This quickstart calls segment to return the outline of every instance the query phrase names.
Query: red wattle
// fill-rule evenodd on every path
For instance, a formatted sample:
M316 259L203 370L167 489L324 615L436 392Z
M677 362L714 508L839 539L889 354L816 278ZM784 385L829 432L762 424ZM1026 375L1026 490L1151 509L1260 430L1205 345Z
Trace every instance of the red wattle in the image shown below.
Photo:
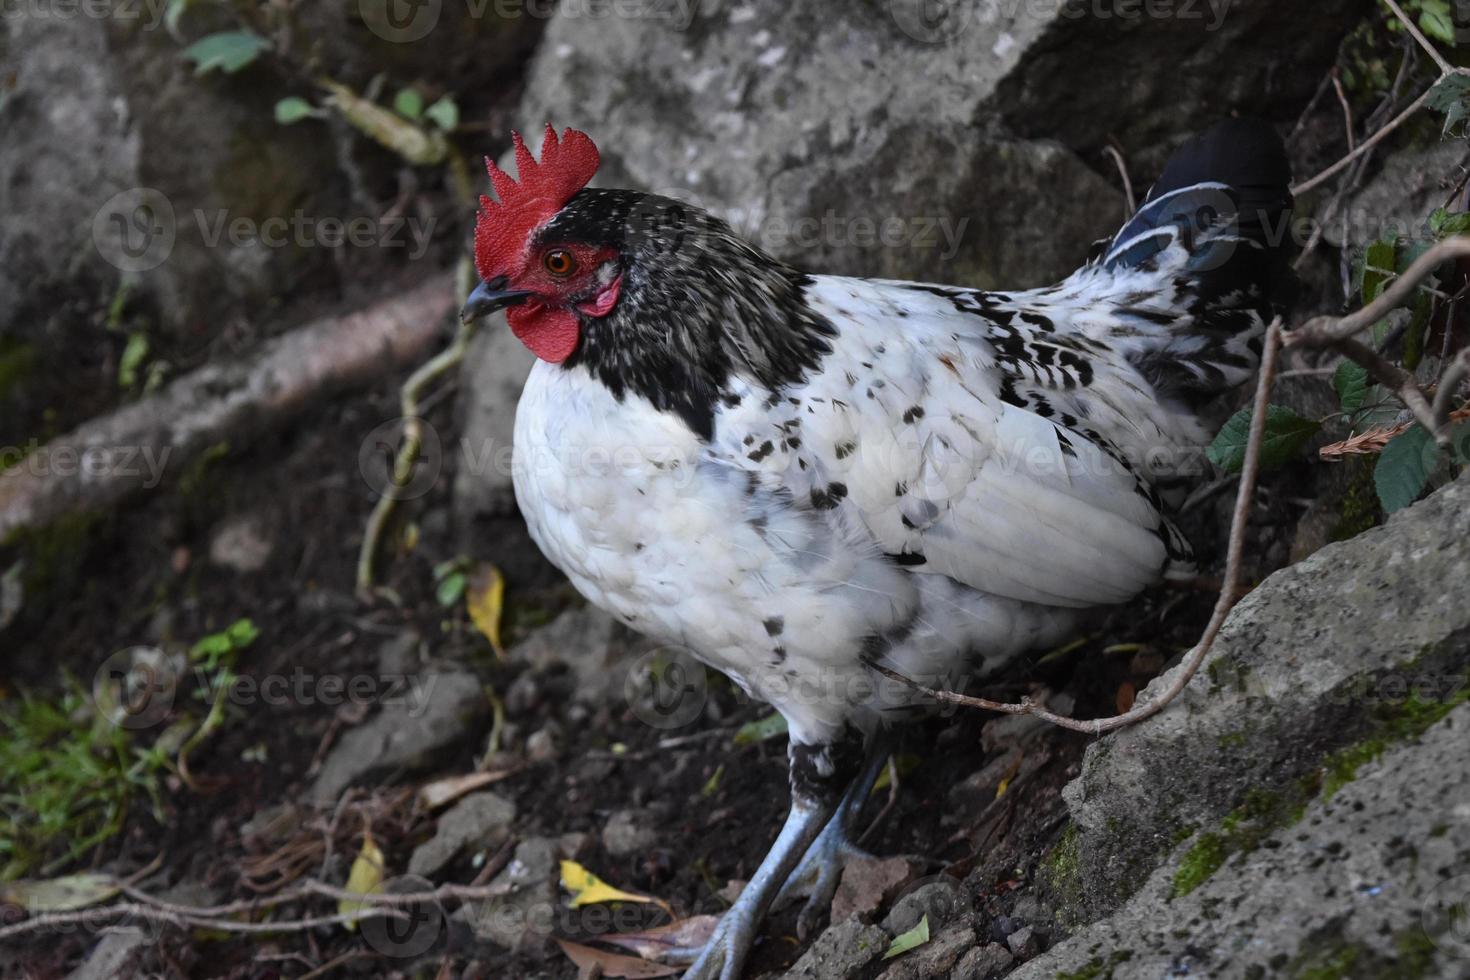
M568 358L576 349L579 339L579 326L576 316L568 310L543 307L538 305L524 305L511 308L507 313L507 319L515 336L540 359L553 363L560 363Z

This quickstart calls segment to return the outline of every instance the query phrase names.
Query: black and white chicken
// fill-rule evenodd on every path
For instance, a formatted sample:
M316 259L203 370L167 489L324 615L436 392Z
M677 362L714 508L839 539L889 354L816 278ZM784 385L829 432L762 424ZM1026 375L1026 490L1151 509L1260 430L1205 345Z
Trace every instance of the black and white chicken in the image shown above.
M725 223L690 205L634 191L587 188L600 159L585 133L547 129L539 163L516 135L517 180L488 164L498 201L483 198L475 238L480 284L464 307L467 319L506 307L510 329L539 357L521 395L515 429L514 490L533 539L588 599L639 631L682 646L776 708L789 721L791 810L778 839L685 977L737 979L763 917L784 885L814 896L803 923L829 899L849 845L846 830L885 757L883 729L921 706L913 691L873 671L874 662L931 686L954 687L994 671L1020 652L1064 637L1081 608L1125 602L1188 560L1188 547L1166 517L1166 504L1196 472L1223 393L1251 377L1271 304L1291 201L1283 146L1267 126L1230 120L1178 150L1139 211L1074 274L1050 287L1011 292L803 273L739 239Z

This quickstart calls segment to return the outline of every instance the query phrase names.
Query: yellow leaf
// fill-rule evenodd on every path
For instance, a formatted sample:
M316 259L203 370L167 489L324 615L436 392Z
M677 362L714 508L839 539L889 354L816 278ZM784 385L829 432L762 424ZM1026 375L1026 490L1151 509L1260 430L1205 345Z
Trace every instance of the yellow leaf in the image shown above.
M489 564L482 564L477 568L466 593L467 609L474 624L490 643L500 661L506 661L506 655L500 640L500 627L503 610L505 583L504 577L498 568Z
M606 883L575 861L563 860L560 865L562 885L573 894L571 907L576 908L589 904L620 901L651 904L666 908L664 903L656 899L623 891Z
M366 833L360 852L353 862L345 888L347 892L366 895L380 892L384 874L385 864L383 854L370 835ZM370 903L344 898L338 902L339 914L355 917L343 924L349 931L355 929L357 915L370 906Z

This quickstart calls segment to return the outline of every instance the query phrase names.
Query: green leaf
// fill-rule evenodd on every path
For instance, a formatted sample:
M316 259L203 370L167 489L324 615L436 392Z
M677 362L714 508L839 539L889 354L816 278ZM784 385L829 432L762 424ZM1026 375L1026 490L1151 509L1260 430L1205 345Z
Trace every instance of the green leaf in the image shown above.
M313 107L307 100L294 96L278 100L274 111L276 121L283 125L290 125L312 115L315 111Z
M429 106L425 113L426 117L432 121L443 131L450 132L457 128L459 121L459 111L456 103L450 97L444 96Z
M150 350L148 337L143 332L135 332L130 335L119 361L118 374L118 384L124 389L130 390L137 386L138 380L138 373Z
M415 89L407 88L398 92L394 100L393 107L396 112L408 119L417 120L423 116L424 107L422 95Z
M1431 89L1426 105L1430 110L1444 113L1446 118L1443 130L1446 134L1457 125L1470 117L1470 76L1456 73L1443 76Z
M1363 257L1363 271L1361 281L1362 302L1366 305L1376 299L1396 271L1396 240L1392 237L1385 237L1372 242L1366 247Z
M1341 409L1345 412L1352 413L1362 406L1370 384L1369 376L1365 368L1352 361L1344 359L1338 366L1333 377L1333 386L1339 396Z
M1460 212L1450 212L1441 207L1435 209L1430 215L1428 221L1429 229L1436 237L1441 238L1464 233L1470 230L1470 211Z
M1379 456L1374 471L1374 482L1378 497L1386 513L1392 513L1412 504L1423 490L1438 461L1438 453L1435 449L1429 432L1419 425L1415 424L1389 441Z
M748 722L739 729L734 737L734 744L738 746L753 744L786 734L788 730L786 719L780 713L774 713L766 717L752 722Z
M1263 472L1278 467L1295 456L1310 438L1321 429L1320 421L1307 419L1282 406L1268 405L1260 454L1260 467ZM1251 410L1243 409L1230 418L1206 451L1210 460L1227 473L1239 472L1243 465L1251 426Z
M928 919L926 913L916 926L894 938L882 958L886 960L900 955L928 942L930 938Z
M436 598L440 605L447 608L456 605L464 594L467 584L467 576L462 572L454 572L440 579L436 588Z
M201 76L215 69L231 74L245 67L255 60L261 52L272 47L269 41L251 32L242 30L216 33L203 38L188 47L182 52L183 56L195 62L195 76Z
M1444 44L1453 45L1455 41L1453 22L1448 0L1422 0L1418 24L1425 35Z

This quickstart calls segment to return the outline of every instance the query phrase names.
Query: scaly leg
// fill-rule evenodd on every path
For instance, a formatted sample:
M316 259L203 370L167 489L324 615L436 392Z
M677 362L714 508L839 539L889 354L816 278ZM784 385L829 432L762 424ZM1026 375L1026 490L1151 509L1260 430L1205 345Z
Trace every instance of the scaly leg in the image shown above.
M791 769L791 810L777 839L731 908L723 915L708 943L700 951L683 951L685 957L698 953L682 980L739 980L743 966L774 898L838 808L838 803L858 770L856 741L842 741L824 745L791 744L788 751Z
M799 896L807 899L798 918L798 936L804 940L811 934L829 908L847 861L867 854L854 844L857 819L889 757L893 739L881 728L871 739L862 770L844 795L835 812L784 885L773 904L777 909Z

